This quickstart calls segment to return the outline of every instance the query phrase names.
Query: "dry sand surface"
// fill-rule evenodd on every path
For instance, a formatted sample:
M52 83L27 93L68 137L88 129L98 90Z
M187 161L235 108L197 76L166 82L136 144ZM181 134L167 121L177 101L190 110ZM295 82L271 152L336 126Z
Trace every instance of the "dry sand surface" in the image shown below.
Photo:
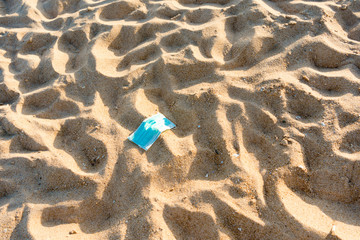
M360 1L248 0L175 0L171 1L131 0L1 0L0 8L0 239L33 240L84 239L309 239L360 240ZM143 120L159 111L178 126L164 133L146 153L127 139Z

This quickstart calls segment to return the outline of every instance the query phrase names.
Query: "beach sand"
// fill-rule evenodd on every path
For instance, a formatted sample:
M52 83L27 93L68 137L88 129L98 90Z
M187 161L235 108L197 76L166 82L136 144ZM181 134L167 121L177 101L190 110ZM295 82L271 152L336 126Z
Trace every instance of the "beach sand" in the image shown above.
M81 239L280 239L328 239L360 240L360 1L209 0L143 1L85 0L1 0L0 8L0 239L32 239L36 240ZM126 139L145 119L159 112L176 124L176 128L162 133L153 146L146 152Z

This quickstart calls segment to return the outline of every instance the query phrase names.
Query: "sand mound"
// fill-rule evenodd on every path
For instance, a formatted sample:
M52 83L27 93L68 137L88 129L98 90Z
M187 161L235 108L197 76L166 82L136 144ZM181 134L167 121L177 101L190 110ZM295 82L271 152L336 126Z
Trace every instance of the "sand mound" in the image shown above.
M3 0L0 6L0 239L343 239L354 240L360 237L360 80L360 1L196 0L158 1L39 0ZM176 129L165 132L146 153L126 139L145 118L160 112L177 125Z

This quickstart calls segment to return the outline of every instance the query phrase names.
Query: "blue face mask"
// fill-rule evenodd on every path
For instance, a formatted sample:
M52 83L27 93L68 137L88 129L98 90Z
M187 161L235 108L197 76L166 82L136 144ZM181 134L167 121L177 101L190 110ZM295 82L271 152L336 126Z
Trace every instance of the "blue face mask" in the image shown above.
M176 125L166 118L163 114L159 113L157 114L152 116L144 120L135 132L128 137L129 140L133 142L146 151L147 150L149 149L163 131L174 128L175 126Z

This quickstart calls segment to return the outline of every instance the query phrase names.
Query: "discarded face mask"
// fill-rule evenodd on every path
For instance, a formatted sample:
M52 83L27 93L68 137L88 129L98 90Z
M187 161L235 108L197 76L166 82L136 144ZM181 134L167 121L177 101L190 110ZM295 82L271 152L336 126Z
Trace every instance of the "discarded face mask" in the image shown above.
M163 131L174 128L175 126L176 125L166 118L163 114L159 113L158 113L144 120L135 132L128 137L129 140L133 142L146 151L147 150L149 149Z

